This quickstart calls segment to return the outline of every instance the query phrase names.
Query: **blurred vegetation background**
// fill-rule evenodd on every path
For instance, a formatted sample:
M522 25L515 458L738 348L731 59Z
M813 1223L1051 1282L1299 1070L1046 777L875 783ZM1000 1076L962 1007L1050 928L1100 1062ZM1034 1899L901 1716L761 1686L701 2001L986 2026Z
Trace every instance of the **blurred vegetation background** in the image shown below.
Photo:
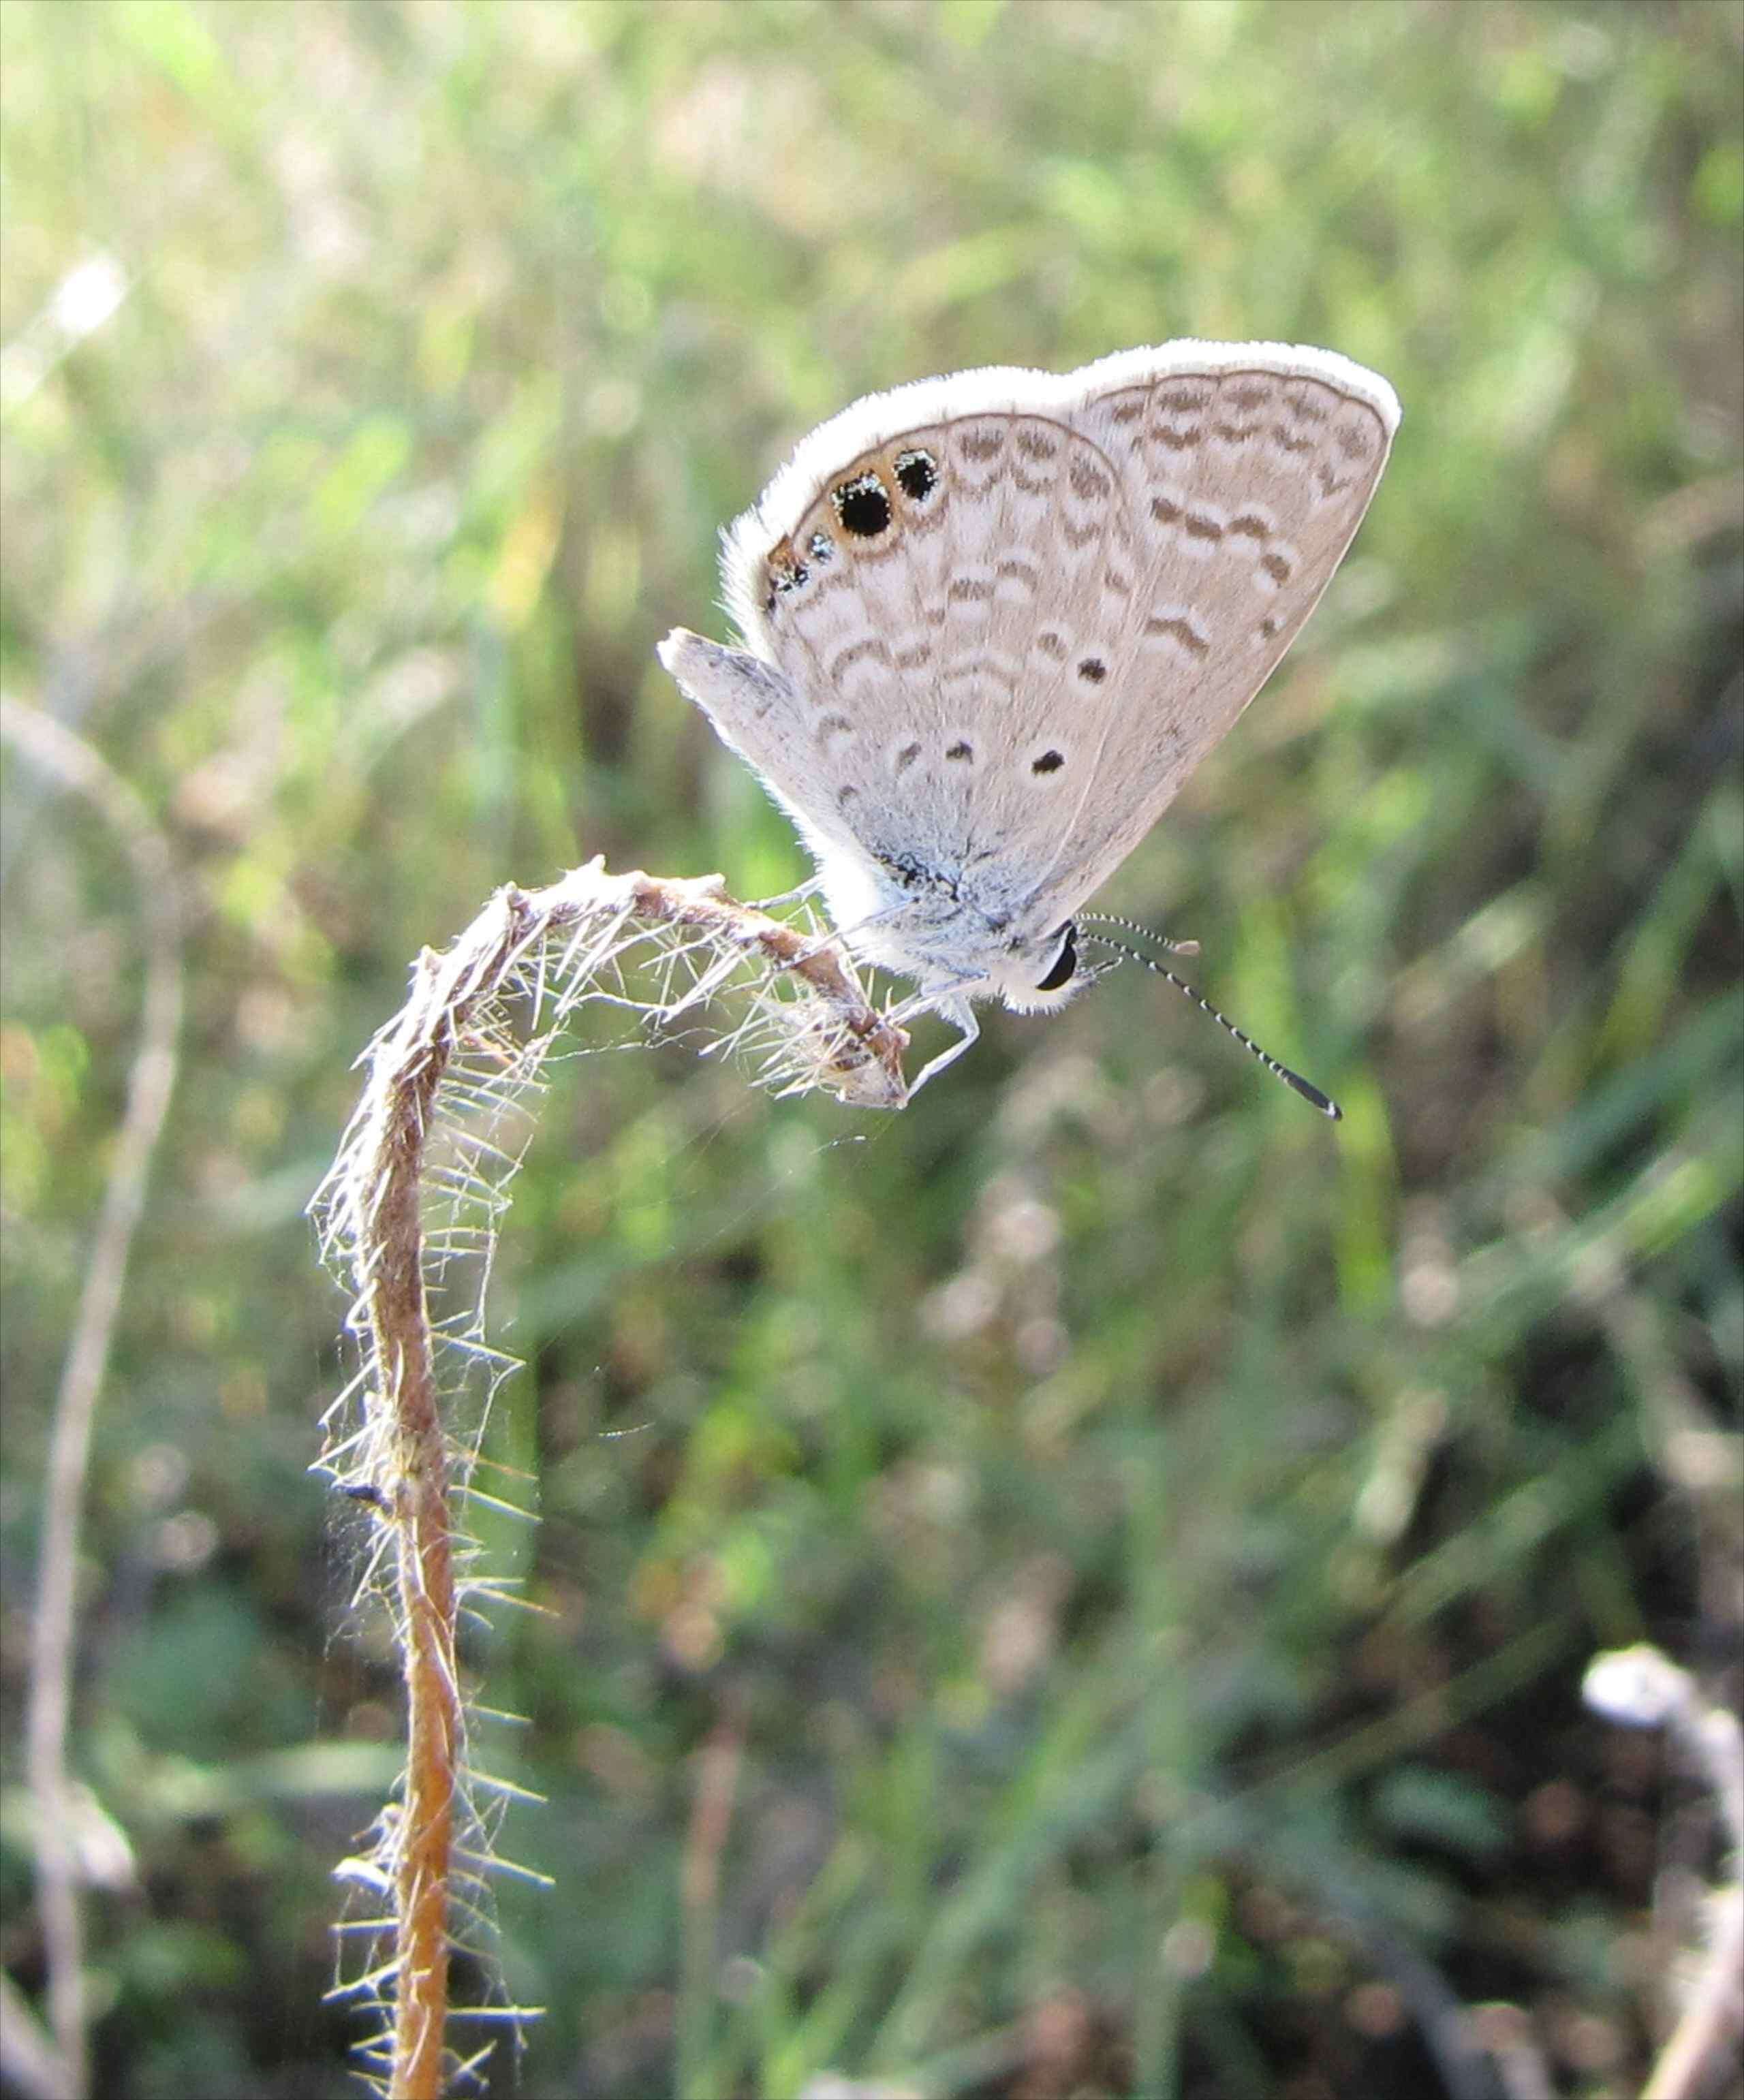
M972 1056L898 1118L770 1100L691 1047L576 1057L562 1068L502 1236L496 1338L528 1362L500 1392L487 1449L532 1476L538 1527L486 1526L543 1612L505 1617L477 1649L480 1761L549 1798L516 1810L503 1848L558 1877L554 1892L508 1886L501 1926L510 1989L544 2006L518 2075L523 2093L791 2095L828 2070L874 2091L1289 2097L1503 2091L1425 2036L1450 2007L1506 2005L1484 2031L1535 2058L1552 2090L1636 2090L1674 2010L1674 1958L1694 1925L1667 1895L1714 1865L1700 1790L1651 1738L1622 1735L1578 1695L1594 1650L1649 1636L1737 1700L1744 796L1740 796L1742 10L1734 3L7 4L0 9L4 680L91 742L168 834L188 914L185 1059L121 1317L88 1493L75 1740L77 1772L127 1837L132 1884L90 1896L99 2089L174 2100L354 2090L328 1931L351 1851L397 1769L398 1687L380 1628L347 1612L360 1534L306 1471L347 1366L304 1211L422 944L444 945L498 885L603 854L748 897L804 874L786 823L654 664L675 623L720 634L716 531L810 427L865 390L996 360L1063 368L1178 334L1322 343L1375 366L1405 404L1393 461L1351 559L1301 644L1108 894L1108 903L1201 943L1203 987L1278 1053L1337 1094L1336 1131L1152 980L1124 973L1051 1021L992 1020ZM113 840L36 767L8 753L4 788L4 1957L40 1986L18 1738L50 1405L138 1035L141 902Z

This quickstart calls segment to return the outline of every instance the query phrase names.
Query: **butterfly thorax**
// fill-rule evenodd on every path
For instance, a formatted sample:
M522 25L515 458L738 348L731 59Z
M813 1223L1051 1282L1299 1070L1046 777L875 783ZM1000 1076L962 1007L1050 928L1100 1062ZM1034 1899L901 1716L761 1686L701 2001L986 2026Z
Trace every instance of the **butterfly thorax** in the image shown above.
M1070 928L1039 910L1033 890L989 854L924 858L916 852L850 851L814 837L821 884L832 921L854 955L864 963L916 981L923 993L953 992L969 997L996 997L1013 1011L1053 1009L1078 990Z

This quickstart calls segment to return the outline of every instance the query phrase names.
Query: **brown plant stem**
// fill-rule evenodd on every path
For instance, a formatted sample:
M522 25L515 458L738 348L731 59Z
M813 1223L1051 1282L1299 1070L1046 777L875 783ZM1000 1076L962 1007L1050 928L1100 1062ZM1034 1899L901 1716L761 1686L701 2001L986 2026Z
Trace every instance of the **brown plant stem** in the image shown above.
M447 1912L456 1769L461 1731L455 1643L456 1618L447 1445L435 1380L422 1272L422 1173L424 1144L449 1043L416 1028L390 1040L374 1145L364 1167L373 1200L364 1266L365 1295L382 1389L376 1397L391 1422L384 1489L389 1519L395 1529L396 1586L407 1702L408 1760L395 1868L397 1936L391 2100L437 2100L443 2089L448 1964Z
M590 995L643 925L681 929L714 962L676 1002L623 1001L658 1017L688 1007L745 955L793 975L801 995L779 1008L784 1073L797 1083L823 1083L861 1105L899 1106L907 1096L900 1061L908 1037L867 1002L850 967L804 931L726 898L720 877L674 881L636 872L612 877L598 859L536 893L505 886L444 954L421 955L408 1000L367 1052L368 1080L339 1158L320 1195L328 1244L351 1274L366 1348L363 1432L346 1440L339 1483L373 1510L388 1541L407 1703L408 1762L387 1866L393 1894L392 2025L386 2076L389 2100L437 2100L447 2081L451 1886L466 1727L457 1645L456 1551L452 1502L459 1463L445 1422L426 1289L426 1150L446 1112L439 1096L457 1064L483 1048L508 1060L508 1088L536 1070L542 1038L523 1061L509 1052L501 1003L516 995L538 1009L549 992L558 1018Z

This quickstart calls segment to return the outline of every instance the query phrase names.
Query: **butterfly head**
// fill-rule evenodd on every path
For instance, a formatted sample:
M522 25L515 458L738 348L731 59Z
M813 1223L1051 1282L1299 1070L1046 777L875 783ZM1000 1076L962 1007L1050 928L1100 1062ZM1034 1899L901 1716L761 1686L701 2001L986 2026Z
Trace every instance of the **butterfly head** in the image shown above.
M1069 920L1039 939L1013 942L987 969L988 985L1009 1010L1022 1012L1054 1011L1066 1003L1088 979L1079 969L1076 924Z

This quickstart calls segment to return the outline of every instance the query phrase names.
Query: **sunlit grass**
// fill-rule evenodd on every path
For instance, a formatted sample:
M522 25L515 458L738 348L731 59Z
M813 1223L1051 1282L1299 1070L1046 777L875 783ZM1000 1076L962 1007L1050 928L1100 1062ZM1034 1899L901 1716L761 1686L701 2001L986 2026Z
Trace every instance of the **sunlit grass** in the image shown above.
M523 1775L553 1806L514 1820L558 1896L506 1905L503 1952L516 1996L550 2006L522 2089L668 2090L682 2036L699 2099L798 2091L820 2068L1013 2090L1056 2035L1079 2090L1424 2091L1420 2006L1360 1997L1397 1948L1459 1996L1543 2014L1539 2042L1568 2091L1638 2084L1654 2016L1617 1952L1640 1927L1658 1785L1578 1703L1594 1650L1647 1635L1698 1662L1728 1643L1726 1493L1690 1471L1692 1438L1736 1428L1744 1336L1738 1260L1740 40L1729 7L323 5L0 7L0 668L8 692L77 726L139 791L172 839L192 942L187 1066L136 1259L92 1476L77 1761L148 1874L142 1905L93 1904L117 2090L342 2089L311 2010L326 1980L325 1877L374 1810L365 1792L248 1798L221 1842L187 1806L244 1761L307 1737L391 1737L392 1674L369 1644L328 1646L329 1514L304 1471L342 1372L302 1211L351 1105L350 1060L399 1003L412 959L502 883L549 879L600 853L772 894L806 872L784 823L655 663L671 626L725 636L713 567L719 527L819 420L874 387L996 360L1063 367L1177 333L1324 342L1383 372L1406 405L1394 460L1350 562L1296 651L1123 873L1108 907L1199 940L1209 996L1341 1100L1335 1134L1161 986L1119 974L1051 1021L1004 1020L909 1112L880 1120L823 1103L774 1105L680 1045L581 1058L557 1073L500 1255L497 1327L528 1371L499 1396L491 1455L536 1474L544 1521L524 1566L550 1617L506 1629L482 1658L483 1696L529 1715ZM28 1566L45 1419L135 1030L138 925L126 877L101 842L9 760L4 851L7 1493L0 1548ZM713 1912L684 1908L700 1745L737 1745ZM1572 2005L1615 2041L1615 2067L1559 2057ZM159 2009L201 1992L198 2033Z

